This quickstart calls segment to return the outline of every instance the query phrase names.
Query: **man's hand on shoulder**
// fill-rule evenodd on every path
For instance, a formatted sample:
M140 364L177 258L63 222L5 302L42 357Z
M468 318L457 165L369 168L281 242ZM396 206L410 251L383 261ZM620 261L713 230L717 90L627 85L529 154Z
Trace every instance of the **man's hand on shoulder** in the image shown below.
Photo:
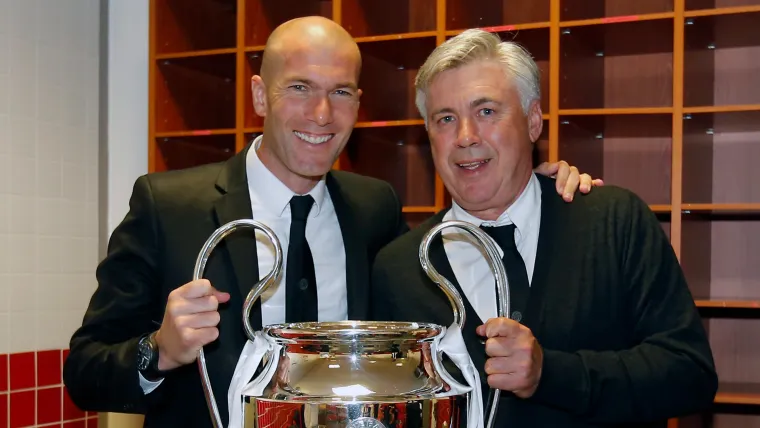
M200 349L218 338L219 332L217 326L220 320L218 304L227 302L230 298L229 294L216 290L207 279L201 279L186 284L172 291L169 296L162 324L156 335L159 351L158 369L162 371L167 371L194 362Z
M535 393L540 381L543 362L543 350L529 328L513 320L506 318L491 318L483 325L479 326L476 331L478 335L488 338L485 347L486 354L490 357L485 362L485 370L488 376L488 383L490 387L512 392L520 398L529 398Z
M553 162L555 163L543 162L533 170L535 173L556 179L556 188L559 195L561 195L566 202L571 202L576 191L579 190L584 194L588 194L594 186L604 186L603 179L594 179L587 173L581 174L576 166L571 166L565 161Z

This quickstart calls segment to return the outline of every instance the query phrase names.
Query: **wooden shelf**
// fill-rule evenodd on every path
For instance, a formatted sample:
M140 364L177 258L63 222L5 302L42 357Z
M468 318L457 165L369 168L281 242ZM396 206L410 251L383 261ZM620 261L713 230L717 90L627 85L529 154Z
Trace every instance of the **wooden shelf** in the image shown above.
M418 70L427 56L436 47L436 37L425 37L395 40L359 42L363 60L363 69L360 81L360 86L363 90L362 101L359 113L359 122L409 120L421 120L415 105L414 79Z
M263 48L270 33L279 25L291 19L301 16L319 15L331 18L333 9L333 0L237 0L244 4L245 9L244 42L244 46L249 47L259 46ZM200 0L202 2L213 1L215 0Z
M683 202L687 204L732 204L726 207L740 208L734 204L756 204L760 202L760 170L757 166L757 161L760 157L760 110L711 113L695 113L685 115L683 123Z
M740 105L760 105L760 85L756 84L760 68L760 31L756 31L760 16L760 8L755 12L712 15L686 18L684 32L685 42L684 65L684 107Z
M156 70L155 109L157 119L155 123L156 133L197 130L228 129L236 127L235 114L236 92L236 54L215 54L208 55L156 60Z
M653 0L631 1L601 0L562 0L560 4L560 21L568 21L606 18L612 18L614 22L619 22L623 19L628 19L632 20L642 15L661 13L673 13L673 0Z
M760 310L760 297L756 299L738 300L731 298L709 298L705 299L695 298L696 305L700 308L717 308L740 309L745 309Z
M402 127L387 127L355 129L340 160L340 168L386 180L393 185L404 206L425 207L435 206L435 173L430 150L430 146L424 126L406 126ZM409 212L420 212L418 209Z
M626 186L644 199L659 220L684 268L687 281L708 329L722 385L715 403L756 406L757 414L734 420L717 414L706 423L691 426L684 417L670 424L669 428L703 428L760 427L760 307L760 167L760 84L760 0L218 0L194 0L191 8L180 0L151 0L150 99L149 146L152 171L164 171L225 160L263 133L263 120L253 112L249 79L259 72L266 39L276 26L298 16L319 15L333 19L349 31L362 52L363 65L360 83L363 93L356 128L335 167L388 180L403 201L403 213L410 226L415 226L451 202L435 173L424 123L416 110L413 82L418 69L435 46L469 28L481 28L525 46L540 67L544 130L534 147L534 164L562 159L610 185Z
M670 205L671 183L670 166L671 162L672 130L672 115L601 115L561 116L559 134L559 157L595 177L603 177L606 184L617 185L631 189L651 205Z
M222 135L164 137L155 139L158 155L155 160L156 162L155 171L162 171L180 169L190 167L203 162L217 162L225 160L235 154L235 134Z
M156 54L171 54L230 48L235 49L237 42L236 37L237 25L236 12L238 0L226 0L198 1L193 3L193 7L187 7L186 0L165 0L152 3L152 12L155 20L154 25L162 30L156 33L154 46ZM197 29L203 27L203 32Z
M459 30L471 28L496 27L508 25L535 23L548 23L550 19L550 0L480 0L476 1L466 0L446 0L446 30Z
M685 16L693 16L700 13L709 14L732 13L756 10L760 7L760 0L685 0Z
M620 23L587 25L562 29L560 41L560 109L572 109L673 107L673 19L656 19Z
M721 383L719 386L718 394L716 395L715 402L721 404L736 404L760 406L760 383Z
M432 32L434 37L436 30L436 0L355 0L341 2L341 13L342 19L345 23L344 28L355 38L401 34L406 33ZM393 10L393 17L389 19L388 10Z

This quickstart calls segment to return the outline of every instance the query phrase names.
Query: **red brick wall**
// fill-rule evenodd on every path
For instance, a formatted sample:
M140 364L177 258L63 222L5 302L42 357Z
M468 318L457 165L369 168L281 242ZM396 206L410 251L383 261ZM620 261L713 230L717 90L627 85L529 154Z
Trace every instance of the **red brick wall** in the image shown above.
M47 350L43 351L9 354L0 354L0 428L41 427L72 428L90 428L97 427L97 414L80 410L71 401L62 382L62 369L63 361L68 353L68 350Z

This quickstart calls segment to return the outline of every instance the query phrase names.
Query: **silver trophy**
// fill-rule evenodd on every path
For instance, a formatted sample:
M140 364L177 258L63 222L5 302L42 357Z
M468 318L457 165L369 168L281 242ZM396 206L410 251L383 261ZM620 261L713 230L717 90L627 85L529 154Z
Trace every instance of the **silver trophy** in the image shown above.
M242 426L230 428L457 428L466 425L471 389L457 382L444 368L440 342L447 329L443 326L429 323L366 321L313 322L270 325L257 332L251 326L249 316L253 304L280 276L283 258L281 245L274 232L267 226L255 220L245 219L230 222L217 229L204 244L195 265L193 280L202 278L207 260L216 245L239 228L259 229L267 236L275 249L275 263L271 271L252 287L243 305L243 326L249 341L265 341L269 346L261 361L263 367L240 397L242 403ZM509 296L506 273L494 240L477 227L463 221L449 221L438 224L425 235L419 250L420 263L427 275L440 286L452 305L455 322L462 328L466 316L462 297L453 285L431 266L428 254L430 245L436 235L449 226L459 228L471 233L484 252L496 279L498 316L505 317L509 314ZM212 389L202 348L197 358L206 400L214 428L224 428ZM490 409L482 417L487 428L492 428L500 391L495 389Z

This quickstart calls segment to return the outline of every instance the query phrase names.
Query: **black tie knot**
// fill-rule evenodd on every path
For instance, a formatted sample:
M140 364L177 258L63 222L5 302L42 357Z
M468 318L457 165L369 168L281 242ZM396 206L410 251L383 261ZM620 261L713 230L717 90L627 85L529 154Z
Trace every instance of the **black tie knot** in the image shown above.
M498 245L503 249L516 248L514 236L514 232L516 228L515 223L502 226L481 226L480 228L495 240Z
M313 204L314 204L314 198L310 195L306 195L302 196L292 196L290 203L292 219L296 221L306 221L307 218Z

